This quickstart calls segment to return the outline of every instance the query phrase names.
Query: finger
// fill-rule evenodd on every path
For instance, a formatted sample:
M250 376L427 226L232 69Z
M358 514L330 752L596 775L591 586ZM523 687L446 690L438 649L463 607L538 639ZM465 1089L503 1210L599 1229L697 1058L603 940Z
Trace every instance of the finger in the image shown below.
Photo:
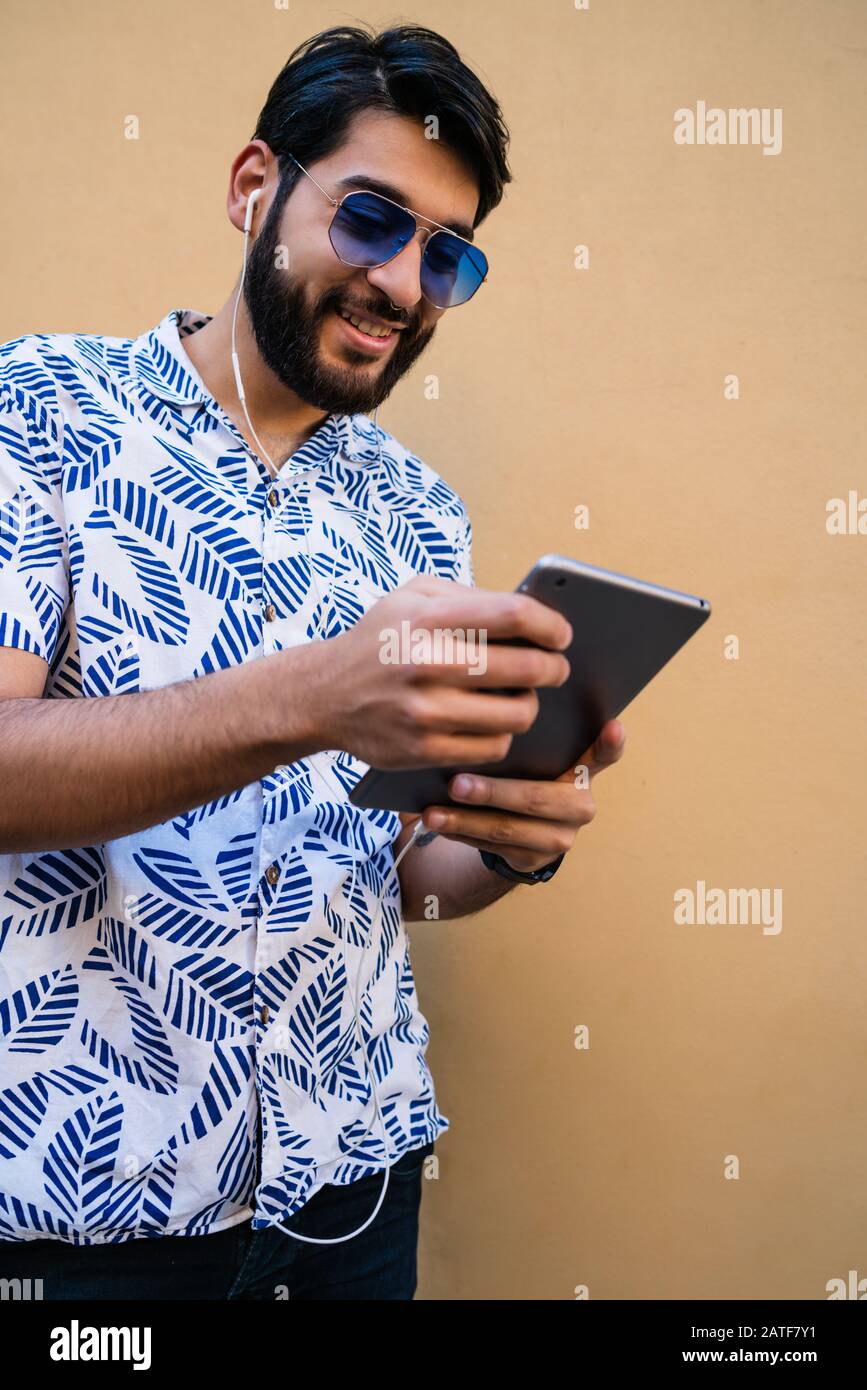
M526 594L501 592L439 581L448 585L446 590L431 582L418 588L436 609L437 626L468 628L485 631L489 641L506 641L517 638L557 651L566 650L573 638L573 630L567 619L551 607Z
M497 763L507 756L512 742L512 734L487 735L430 734L419 741L419 745L409 761L392 765L392 770L414 767L446 767L454 765L474 766L486 763Z
M464 836L485 841L499 847L500 850L525 849L537 853L550 850L551 858L571 848L578 825L458 808L428 807L421 813L426 829L435 830L438 834Z
M530 872L549 863L565 851L547 850L538 852L511 846L505 848L502 844L457 834L444 837L457 843L463 843L474 849L487 851L505 857L512 867L521 872Z
M589 791L576 789L573 780L534 781L461 772L452 778L449 787L450 795L456 799L477 806L493 807L499 810L547 820L580 823L588 803L592 805Z
M514 646L503 643L489 643L477 636L471 642L453 644L453 650L429 661L413 661L412 666L418 680L475 688L522 689L563 685L570 673L569 663L562 654L531 646Z
M625 745L625 729L619 720L610 720L605 724L591 747L579 761L581 765L586 766L591 777L617 762L622 755Z
M490 693L472 693L462 690L431 684L416 690L408 696L404 707L408 721L431 732L463 734L472 733L482 734L523 733L531 727L538 713L538 698L533 690L522 691L510 696Z

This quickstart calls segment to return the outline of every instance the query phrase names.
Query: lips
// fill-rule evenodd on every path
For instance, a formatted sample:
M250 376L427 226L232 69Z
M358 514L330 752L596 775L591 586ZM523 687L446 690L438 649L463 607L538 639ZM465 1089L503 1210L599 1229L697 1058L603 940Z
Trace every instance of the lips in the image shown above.
M352 346L366 350L375 355L380 355L388 351L396 340L398 335L398 329L391 329L386 335L378 336L365 332L348 321L339 310L334 310L334 315L346 337ZM373 322L362 319L360 315L352 315L364 322Z
M395 330L395 325L379 318L379 317L341 307L336 311L345 319L352 322L354 327L367 334L376 338L389 336L391 332Z

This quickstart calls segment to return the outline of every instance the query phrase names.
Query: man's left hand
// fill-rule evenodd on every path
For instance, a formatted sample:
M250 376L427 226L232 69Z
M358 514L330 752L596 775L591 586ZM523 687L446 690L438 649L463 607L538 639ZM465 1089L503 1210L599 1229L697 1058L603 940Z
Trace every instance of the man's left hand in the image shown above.
M450 796L467 804L467 809L430 806L423 812L424 827L440 835L501 856L514 870L533 873L572 848L579 829L591 822L597 812L592 793L592 781L596 774L620 760L625 744L625 731L619 720L609 720L585 755L555 780L531 781L464 773L455 775L449 785ZM580 767L587 767L586 787L576 784Z

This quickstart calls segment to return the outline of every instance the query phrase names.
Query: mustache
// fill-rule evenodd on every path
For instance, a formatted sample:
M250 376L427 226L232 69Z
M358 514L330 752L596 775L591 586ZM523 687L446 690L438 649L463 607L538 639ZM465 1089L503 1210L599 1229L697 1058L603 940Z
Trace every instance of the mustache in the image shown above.
M387 323L411 331L413 327L413 322L411 317L406 311L393 309L390 304L386 306L379 304L358 305L354 303L349 303L340 298L335 298L323 308L323 314L332 308L338 310L342 309L355 315L360 318L378 318L383 320Z

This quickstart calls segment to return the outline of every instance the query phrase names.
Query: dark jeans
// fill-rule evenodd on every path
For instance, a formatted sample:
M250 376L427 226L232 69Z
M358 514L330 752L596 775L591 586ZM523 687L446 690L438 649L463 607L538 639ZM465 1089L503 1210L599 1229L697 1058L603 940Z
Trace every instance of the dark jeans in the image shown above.
M250 1219L215 1234L134 1239L114 1244L79 1246L56 1240L0 1241L0 1279L42 1279L42 1297L47 1300L331 1300L412 1299L416 1290L418 1219L424 1158L435 1150L433 1141L405 1153L391 1168L387 1192L376 1218L362 1233L338 1245L317 1246L298 1241L276 1228L251 1232ZM325 1238L343 1235L363 1224L376 1206L384 1177L381 1171L344 1186L327 1184L282 1224L304 1235Z

